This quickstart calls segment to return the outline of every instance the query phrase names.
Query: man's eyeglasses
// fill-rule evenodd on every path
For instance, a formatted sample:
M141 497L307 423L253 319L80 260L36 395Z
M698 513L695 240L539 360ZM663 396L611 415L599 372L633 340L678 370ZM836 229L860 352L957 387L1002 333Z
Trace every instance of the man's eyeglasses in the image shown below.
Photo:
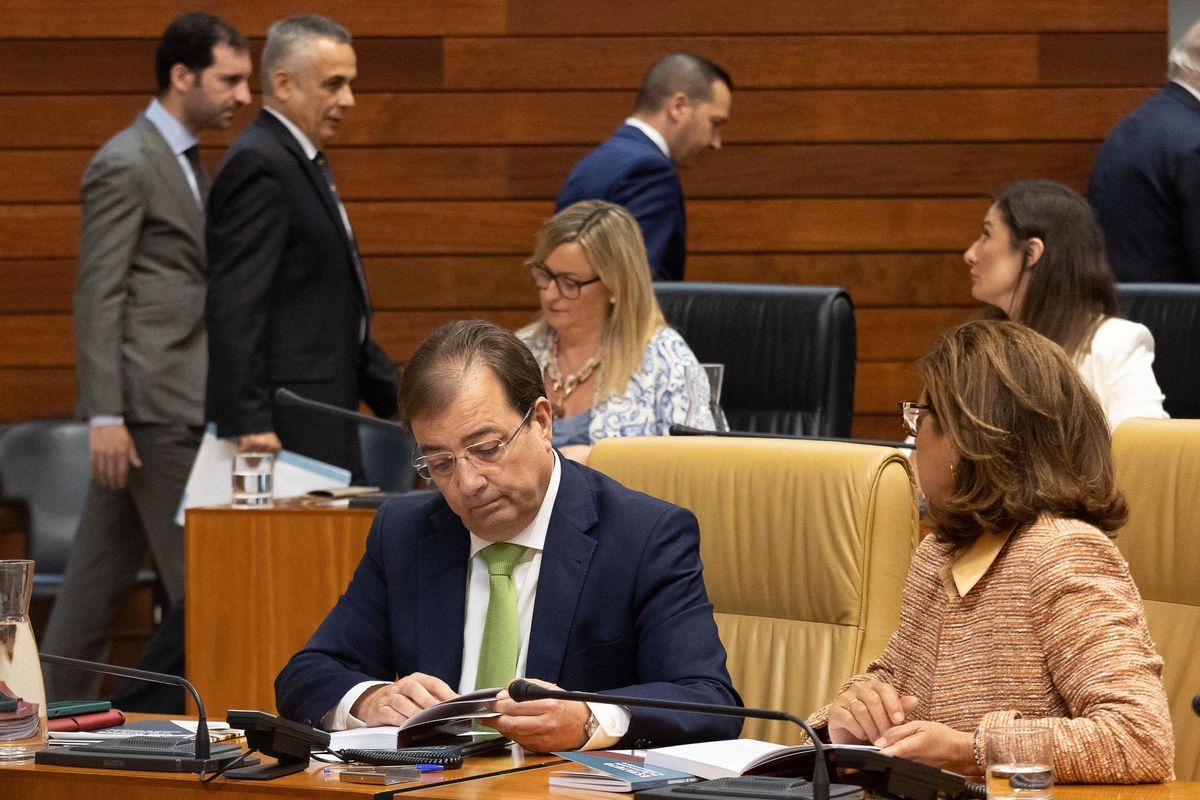
M419 476L427 480L434 478L448 478L456 472L456 462L458 458L465 458L477 467L499 463L503 458L509 445L526 425L533 411L532 406L514 431L505 439L495 439L482 441L468 446L457 456L451 452L440 452L418 457L412 462Z
M583 287L601 280L598 276L585 281L581 281L563 274L553 272L540 262L527 262L526 265L529 269L532 280L539 289L546 289L552 282L556 282L559 294L566 299L573 299L578 298Z
M907 401L898 403L902 420L902 425L907 435L911 436L915 438L917 436L920 417L920 411L925 410L927 411L932 409L931 405L924 403Z

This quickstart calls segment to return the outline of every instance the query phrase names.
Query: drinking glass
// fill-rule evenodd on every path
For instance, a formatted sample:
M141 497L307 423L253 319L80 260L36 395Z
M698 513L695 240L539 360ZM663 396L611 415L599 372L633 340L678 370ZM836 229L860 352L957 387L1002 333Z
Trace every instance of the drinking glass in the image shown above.
M232 505L237 508L260 508L270 506L273 496L273 474L274 454L266 452L243 452L235 454L233 461L232 484Z
M985 733L987 773L986 786L988 800L1049 800L1053 795L1053 743L1051 729L1026 724L989 728Z
M723 381L724 365L716 363L694 365L687 367L686 380L689 397L689 409L684 424L692 428L720 432L729 432L729 426L720 404Z
M39 657L28 614L33 584L34 562L30 560L0 560L0 764L32 763L35 752L45 747L47 730L44 686Z

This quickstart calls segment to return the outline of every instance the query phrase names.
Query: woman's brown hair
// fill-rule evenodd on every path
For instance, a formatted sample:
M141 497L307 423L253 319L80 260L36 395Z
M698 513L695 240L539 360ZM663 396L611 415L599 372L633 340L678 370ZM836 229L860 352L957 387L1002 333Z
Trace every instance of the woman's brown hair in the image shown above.
M1103 234L1092 210L1083 197L1067 186L1050 180L1039 179L1017 182L1004 189L993 201L1010 233L1012 249L1027 251L1031 239L1037 238L1043 241L1043 253L1035 263L1024 268L1031 271L1027 289L1015 319L1059 344L1072 359L1078 360L1089 348L1092 335L1104 318L1119 315L1113 276L1106 258ZM1003 311L993 308L987 311L988 318L1003 318Z
M951 496L927 512L939 538L961 548L967 547L983 532L1013 532L1033 522L1041 513L1081 520L1110 533L1123 525L1127 515L1124 499L1114 485L1110 432L1102 409L1061 347L1027 327L1009 321L984 320L967 323L940 336L918 365L932 419L960 457L953 471Z

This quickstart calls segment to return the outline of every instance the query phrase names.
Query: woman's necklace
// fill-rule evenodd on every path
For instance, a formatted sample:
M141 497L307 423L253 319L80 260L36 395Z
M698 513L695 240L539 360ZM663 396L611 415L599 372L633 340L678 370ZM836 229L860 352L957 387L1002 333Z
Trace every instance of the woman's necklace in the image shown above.
M550 385L550 390L558 396L558 402L553 404L555 415L561 419L564 415L563 406L572 393L581 385L587 381L601 364L601 359L598 352L586 361L580 369L564 377L561 373L558 364L558 342L556 338L551 348L549 361L546 370Z

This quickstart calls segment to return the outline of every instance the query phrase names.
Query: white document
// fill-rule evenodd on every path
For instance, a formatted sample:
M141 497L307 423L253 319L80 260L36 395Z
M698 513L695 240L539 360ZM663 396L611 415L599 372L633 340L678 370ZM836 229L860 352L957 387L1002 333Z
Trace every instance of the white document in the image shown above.
M235 441L217 438L214 426L211 422L207 427L187 482L175 522L182 526L184 522L184 508L227 505L232 502L232 464L237 448ZM285 450L276 455L273 480L273 495L276 499L303 495L312 490L328 490L349 486L351 476L348 470L289 451Z

